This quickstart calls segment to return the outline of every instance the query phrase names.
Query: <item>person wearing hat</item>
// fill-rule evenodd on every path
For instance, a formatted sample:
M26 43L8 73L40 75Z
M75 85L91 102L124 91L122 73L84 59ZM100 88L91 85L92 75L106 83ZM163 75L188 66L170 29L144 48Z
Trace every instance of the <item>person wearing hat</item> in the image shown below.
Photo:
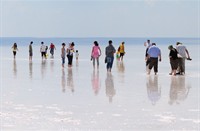
M183 43L178 42L177 41L176 46L177 44L176 49L178 53L178 73L176 73L181 75L185 74L185 59L192 60L190 57L189 53L187 49L184 45L181 44Z
M171 68L171 73L168 74L176 76L174 75L176 75L176 71L178 67L178 58L177 54L178 54L177 50L174 48L173 47L171 44L168 48L170 50L169 55L170 62Z
M32 61L33 51L32 47L33 41L31 41L29 45L29 61Z

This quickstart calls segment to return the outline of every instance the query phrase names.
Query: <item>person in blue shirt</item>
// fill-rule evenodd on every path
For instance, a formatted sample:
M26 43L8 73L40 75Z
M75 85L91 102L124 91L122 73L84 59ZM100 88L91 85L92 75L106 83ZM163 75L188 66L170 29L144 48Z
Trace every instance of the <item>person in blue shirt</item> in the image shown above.
M148 74L150 74L151 69L154 67L154 71L155 75L157 74L158 70L158 58L160 62L161 60L161 53L160 49L156 46L156 43L152 43L152 45L148 50L147 52L150 63L149 64L149 69L147 73Z

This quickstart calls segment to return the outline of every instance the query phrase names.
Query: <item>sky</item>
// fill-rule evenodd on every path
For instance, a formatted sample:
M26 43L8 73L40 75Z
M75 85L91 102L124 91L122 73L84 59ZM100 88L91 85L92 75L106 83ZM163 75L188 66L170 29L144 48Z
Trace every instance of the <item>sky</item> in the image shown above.
M0 37L191 37L196 38L200 37L200 0L0 0Z

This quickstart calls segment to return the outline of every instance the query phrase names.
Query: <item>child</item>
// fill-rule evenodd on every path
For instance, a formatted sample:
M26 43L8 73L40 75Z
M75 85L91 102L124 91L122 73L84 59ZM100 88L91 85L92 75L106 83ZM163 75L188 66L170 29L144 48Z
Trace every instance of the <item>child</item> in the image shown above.
M76 60L78 60L79 54L77 49L75 55L76 56Z
M119 62L120 60L120 48L118 48L118 51L116 53L116 58Z

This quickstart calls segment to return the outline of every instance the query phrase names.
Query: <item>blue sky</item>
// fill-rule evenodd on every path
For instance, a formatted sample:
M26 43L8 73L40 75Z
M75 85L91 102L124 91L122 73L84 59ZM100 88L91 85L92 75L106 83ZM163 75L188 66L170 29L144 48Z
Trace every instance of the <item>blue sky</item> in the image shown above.
M0 36L3 37L200 37L199 31L200 31L200 0L95 0L31 0L1 0L0 21L1 29Z

